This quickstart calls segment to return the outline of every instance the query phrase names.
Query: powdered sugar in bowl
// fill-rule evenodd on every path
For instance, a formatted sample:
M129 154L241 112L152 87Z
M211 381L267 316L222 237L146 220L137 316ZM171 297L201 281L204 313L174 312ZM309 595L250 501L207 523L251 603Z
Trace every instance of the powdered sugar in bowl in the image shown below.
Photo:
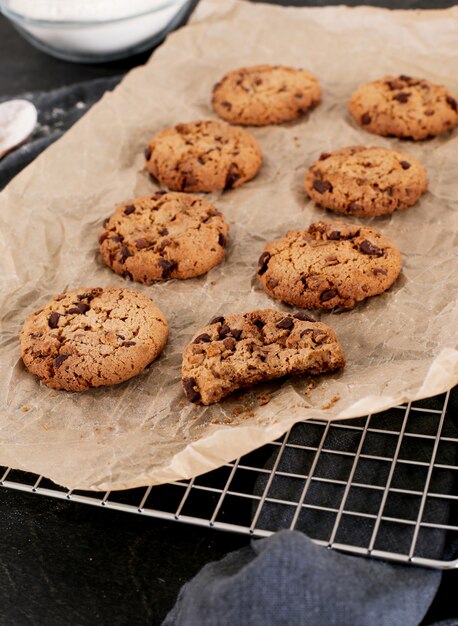
M176 27L195 0L0 0L0 10L9 19L25 38L38 48L52 55L66 60L86 63L108 61L126 57L147 49L162 39L168 31Z

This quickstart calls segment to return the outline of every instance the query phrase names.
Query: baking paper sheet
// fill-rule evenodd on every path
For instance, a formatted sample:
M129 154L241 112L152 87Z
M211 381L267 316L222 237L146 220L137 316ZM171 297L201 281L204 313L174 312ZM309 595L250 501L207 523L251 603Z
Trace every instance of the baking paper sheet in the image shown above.
M444 84L458 94L458 7L443 11L392 11L369 8L283 8L231 0L203 0L190 25L170 36L146 65L131 72L114 92L106 95L77 125L18 176L0 196L1 290L0 464L42 474L69 488L104 490L155 484L191 477L212 469L282 435L294 422L312 417L331 420L359 416L447 390L458 382L457 322L458 242L458 132L420 143L386 139L367 134L353 123L346 110L346 100L359 84L390 73L417 75ZM210 407L197 407L184 400L180 382L181 351L192 335L213 316L267 307L288 309L264 294L253 275L265 241L319 219L336 220L340 217L315 207L301 189L305 169L320 153L355 143L399 148L425 163L431 188L415 207L388 217L365 220L399 245L404 261L402 275L390 291L346 312L322 313L318 318L334 327L346 351L348 363L343 371L327 377L286 379L254 389ZM157 189L144 170L143 149L148 139L162 127L202 118L214 118L210 103L211 86L229 69L257 63L288 64L315 72L323 85L323 102L309 116L297 122L252 130L264 153L264 162L258 177L241 188L208 196L225 214L231 227L227 260L201 278L144 286L124 281L102 264L96 242L102 222L117 204ZM160 359L134 379L118 386L75 393L51 391L26 372L20 357L17 337L25 317L64 289L108 285L132 287L150 296L165 311L171 327L170 341Z

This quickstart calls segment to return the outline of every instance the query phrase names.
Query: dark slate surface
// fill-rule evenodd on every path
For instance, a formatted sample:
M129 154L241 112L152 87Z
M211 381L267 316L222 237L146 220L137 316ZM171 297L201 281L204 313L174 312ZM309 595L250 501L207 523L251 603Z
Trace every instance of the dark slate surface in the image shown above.
M132 515L0 489L0 626L61 625L84 626L96 623L115 625L160 624L174 602L181 585L195 575L202 566L248 543L246 537L173 523L167 523ZM146 60L150 53L115 63L100 65L84 65L70 64L51 58L34 49L19 36L6 20L0 17L0 97L32 91L51 89L96 78L108 78L122 73ZM457 572L445 575L438 595L425 623L447 617L447 611L458 583ZM370 5L409 8L446 7L456 3L443 1L419 2L408 0L402 2L365 2ZM340 1L285 1L278 4L298 6L340 4ZM346 2L354 6L360 2Z

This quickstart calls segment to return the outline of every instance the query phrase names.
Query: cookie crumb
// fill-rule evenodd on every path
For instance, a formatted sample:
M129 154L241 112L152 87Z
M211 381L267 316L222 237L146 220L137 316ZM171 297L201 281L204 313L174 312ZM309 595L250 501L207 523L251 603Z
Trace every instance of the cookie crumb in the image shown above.
M332 407L336 402L340 400L340 396L341 395L337 394L333 396L327 403L320 407L322 411L323 410L326 410L332 408Z
M21 407L21 412L26 413L30 410L28 406L25 406Z
M258 405L261 406L268 404L272 399L272 397L273 397L271 393L265 392L267 393L257 394L257 397Z

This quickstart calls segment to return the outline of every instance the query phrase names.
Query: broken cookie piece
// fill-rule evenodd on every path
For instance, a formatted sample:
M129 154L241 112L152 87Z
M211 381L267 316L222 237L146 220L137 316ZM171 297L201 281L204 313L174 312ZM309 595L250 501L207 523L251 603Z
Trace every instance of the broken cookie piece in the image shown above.
M208 405L216 402L237 389L289 375L327 373L343 367L345 363L344 352L333 330L324 324L315 321L303 312L289 314L267 309L240 314L234 314L216 318L198 332L184 350L182 368L182 381L185 394L190 401Z
M24 323L20 336L22 358L28 370L49 387L71 391L83 391L89 388L115 384L126 381L137 374L158 357L167 342L168 326L163 312L147 297L130 289L108 288L89 288L65 292L53 298L47 305L30 315Z

